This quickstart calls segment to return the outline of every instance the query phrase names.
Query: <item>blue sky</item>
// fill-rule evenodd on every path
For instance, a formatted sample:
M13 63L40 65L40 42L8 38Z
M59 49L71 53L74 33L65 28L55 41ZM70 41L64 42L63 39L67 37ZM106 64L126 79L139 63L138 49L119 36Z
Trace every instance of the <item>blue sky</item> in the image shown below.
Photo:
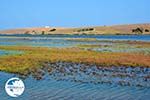
M149 3L150 5L150 0L0 0L0 29L16 28L27 27L43 26L47 25L52 26L71 27L86 26L109 25L120 24L141 23L149 23L150 21L150 8Z

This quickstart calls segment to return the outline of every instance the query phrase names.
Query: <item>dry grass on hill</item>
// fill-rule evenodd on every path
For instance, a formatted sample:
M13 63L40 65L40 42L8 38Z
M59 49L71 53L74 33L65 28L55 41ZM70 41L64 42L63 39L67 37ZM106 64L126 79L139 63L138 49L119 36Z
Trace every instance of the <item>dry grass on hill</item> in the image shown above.
M146 34L150 34L150 24L130 24L128 25L122 25L106 26L101 26L93 27L95 26L87 27L71 28L69 28L65 27L67 28L55 27L50 27L46 28L48 27L31 28L14 29L6 30L0 30L0 34ZM132 31L135 30L134 32ZM141 31L139 31L140 29ZM142 31L142 33L140 32Z

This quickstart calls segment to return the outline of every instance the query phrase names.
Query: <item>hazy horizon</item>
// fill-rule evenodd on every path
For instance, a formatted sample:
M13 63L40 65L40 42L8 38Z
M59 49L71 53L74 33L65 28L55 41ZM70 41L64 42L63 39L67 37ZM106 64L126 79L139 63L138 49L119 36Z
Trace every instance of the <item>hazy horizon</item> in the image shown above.
M11 0L13 1L7 0L1 0L0 5L0 10L1 14L0 19L0 29L11 29L15 28L34 27L46 26L61 27L72 27L93 26L113 25L128 24L135 24L146 23L150 23L150 12L149 7L150 1L148 0L136 1L138 0L128 0L124 1L116 0L111 1L109 0L90 0L92 1L84 0L78 0L74 1L66 0L61 1L59 0L38 0L40 1L34 0Z

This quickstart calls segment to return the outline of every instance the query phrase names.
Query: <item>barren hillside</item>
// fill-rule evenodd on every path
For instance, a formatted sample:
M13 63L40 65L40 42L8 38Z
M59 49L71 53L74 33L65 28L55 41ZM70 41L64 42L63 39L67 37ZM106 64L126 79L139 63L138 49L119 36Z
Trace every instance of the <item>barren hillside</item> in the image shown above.
M29 28L14 29L4 30L0 30L0 34L150 34L150 24L130 24L128 25L122 25L106 26L102 26L90 27L86 27L72 28L68 28L66 27L67 28L53 27L45 27Z

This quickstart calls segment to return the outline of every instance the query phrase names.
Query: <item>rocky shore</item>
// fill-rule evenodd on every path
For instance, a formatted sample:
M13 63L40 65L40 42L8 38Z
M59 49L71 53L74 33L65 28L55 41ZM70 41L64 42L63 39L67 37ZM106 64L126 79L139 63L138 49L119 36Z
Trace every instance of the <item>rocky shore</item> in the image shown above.
M93 64L85 64L79 63L65 62L61 62L53 63L47 62L43 64L43 66L39 69L37 69L31 70L29 74L33 77L38 80L41 80L45 78L43 77L48 77L54 79L58 81L68 81L85 83L102 84L108 84L125 86L129 86L146 87L150 87L150 68L146 67L129 67L125 66L115 67L117 66L105 67L97 66ZM23 77L22 75L21 77Z

